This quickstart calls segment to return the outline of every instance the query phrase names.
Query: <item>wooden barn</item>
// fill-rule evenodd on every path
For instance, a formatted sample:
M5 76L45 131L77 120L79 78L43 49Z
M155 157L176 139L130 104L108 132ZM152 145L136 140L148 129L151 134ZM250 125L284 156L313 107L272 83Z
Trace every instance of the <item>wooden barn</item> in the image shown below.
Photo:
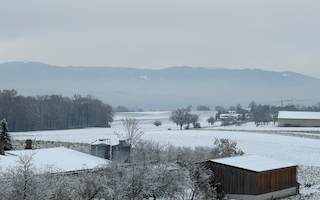
M320 112L311 112L291 111L279 111L278 118L278 126L281 127L320 127Z
M230 199L259 200L267 200L295 195L298 193L298 186L296 178L296 169L297 165L264 157L253 155L233 157L211 160L204 162L205 166L213 171L217 179L221 184L217 189L218 194L228 194Z

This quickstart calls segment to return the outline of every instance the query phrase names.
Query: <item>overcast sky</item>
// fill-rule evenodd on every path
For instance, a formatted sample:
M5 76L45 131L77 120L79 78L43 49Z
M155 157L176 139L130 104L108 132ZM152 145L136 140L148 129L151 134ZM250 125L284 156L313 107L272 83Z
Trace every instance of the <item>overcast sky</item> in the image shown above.
M255 68L274 71L292 71L320 78L320 0L267 0L263 1L251 0L201 0L197 1L181 0L135 0L129 1L85 0L2 0L0 4L0 63L15 61L33 61L62 66L116 66L140 68L159 69L174 66L209 67L236 69Z

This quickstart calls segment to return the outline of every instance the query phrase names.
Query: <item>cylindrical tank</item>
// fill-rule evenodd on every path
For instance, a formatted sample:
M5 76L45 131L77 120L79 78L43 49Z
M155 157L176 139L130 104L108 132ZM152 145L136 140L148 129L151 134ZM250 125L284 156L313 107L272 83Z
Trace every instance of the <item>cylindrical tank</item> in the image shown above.
M124 140L119 140L119 144L117 145L112 146L112 159L116 160L120 160L125 162L129 162L130 152L131 150L131 146Z
M103 158L108 159L110 159L110 152L111 148L110 144L107 143L106 140L101 139L91 144L91 155L92 155Z

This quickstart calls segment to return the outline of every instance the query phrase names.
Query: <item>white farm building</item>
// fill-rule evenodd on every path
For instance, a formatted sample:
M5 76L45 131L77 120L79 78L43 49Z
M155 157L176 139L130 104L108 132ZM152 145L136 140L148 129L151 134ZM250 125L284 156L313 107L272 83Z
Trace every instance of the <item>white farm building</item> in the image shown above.
M278 126L281 127L320 127L320 112L310 112L290 111L279 111L278 118Z

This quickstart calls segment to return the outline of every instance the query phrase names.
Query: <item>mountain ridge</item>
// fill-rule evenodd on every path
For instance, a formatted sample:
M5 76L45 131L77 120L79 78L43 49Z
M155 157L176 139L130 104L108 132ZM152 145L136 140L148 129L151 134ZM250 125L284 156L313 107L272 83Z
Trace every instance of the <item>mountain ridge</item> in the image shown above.
M18 67L18 70L23 71L25 74L29 70L40 70L36 73L42 73L45 75L52 75L51 73L59 70L65 73L74 73L78 75L81 73L95 73L98 78L101 72L104 76L105 75L110 72L116 73L116 75L125 76L122 72L126 71L130 71L130 76L135 75L135 77L148 75L150 76L154 76L154 73L159 73L164 76L165 75L171 77L181 77L181 75L195 76L200 74L202 76L201 79L206 78L226 78L224 73L228 73L228 76L233 75L229 78L238 77L244 74L248 75L253 78L256 77L262 77L268 75L272 75L284 78L289 79L293 76L296 78L303 79L301 78L312 80L320 80L309 76L293 72L287 71L280 72L268 71L260 69L229 69L221 68L209 69L202 67L198 67L180 66L170 67L162 69L143 69L123 67L98 67L76 66L67 66L63 67L50 65L38 62L8 62L0 64L0 69L3 70L10 68L11 71L13 67ZM172 76L169 74L164 74L169 71L173 72ZM22 70L28 67L27 71ZM174 74L174 72L179 72L179 74ZM47 70L53 70L49 72ZM287 76L283 76L284 73ZM191 76L186 78L192 78Z
M0 72L6 75L1 78L1 89L17 89L19 93L27 95L42 94L59 94L71 96L78 93L84 95L91 94L114 106L121 105L131 106L133 109L138 105L143 108L150 109L169 109L186 106L190 104L195 105L204 104L213 106L218 105L233 105L237 103L241 103L245 104L253 100L269 103L274 103L283 97L291 98L304 96L307 98L314 98L319 96L314 92L316 87L320 86L320 79L315 78L297 73L288 71L280 72L267 71L259 69L225 69L221 68L209 69L201 67L196 68L187 66L175 67L170 67L162 69L143 69L120 67L110 67L54 66L37 62L11 62L0 64Z

